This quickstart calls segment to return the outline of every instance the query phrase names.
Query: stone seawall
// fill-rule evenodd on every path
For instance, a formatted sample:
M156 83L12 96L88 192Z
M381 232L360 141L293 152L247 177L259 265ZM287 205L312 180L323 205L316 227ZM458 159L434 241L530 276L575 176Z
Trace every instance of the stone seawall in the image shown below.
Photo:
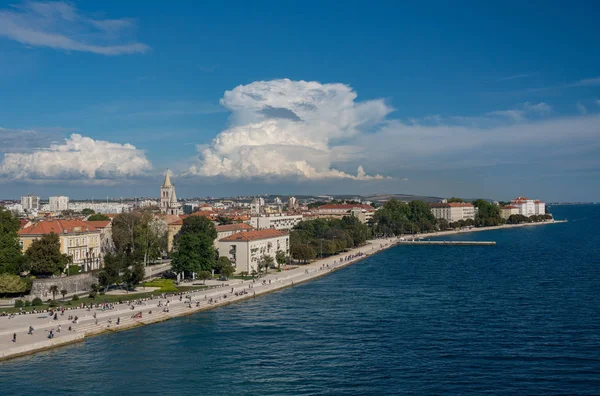
M39 297L43 299L52 298L52 294L50 291L50 286L57 285L60 294L60 290L67 290L67 294L75 293L83 291L91 290L91 285L99 282L97 279L92 273L86 273L65 277L56 278L36 279L33 282L31 292L29 297L32 298Z

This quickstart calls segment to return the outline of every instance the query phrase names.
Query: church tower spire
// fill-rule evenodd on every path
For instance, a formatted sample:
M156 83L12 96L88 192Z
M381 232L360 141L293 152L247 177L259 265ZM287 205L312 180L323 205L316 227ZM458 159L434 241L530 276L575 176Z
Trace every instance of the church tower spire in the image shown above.
M161 213L165 214L174 215L179 215L181 211L181 206L178 202L176 197L175 186L171 183L170 176L170 171L167 169L165 176L164 182L160 189L161 190L160 205Z

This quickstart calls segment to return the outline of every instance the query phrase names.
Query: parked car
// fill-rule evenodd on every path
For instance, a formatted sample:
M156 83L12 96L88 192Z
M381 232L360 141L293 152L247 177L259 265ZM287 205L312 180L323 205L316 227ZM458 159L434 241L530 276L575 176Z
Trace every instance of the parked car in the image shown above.
M221 276L217 279L220 281L226 281L229 279L225 276Z

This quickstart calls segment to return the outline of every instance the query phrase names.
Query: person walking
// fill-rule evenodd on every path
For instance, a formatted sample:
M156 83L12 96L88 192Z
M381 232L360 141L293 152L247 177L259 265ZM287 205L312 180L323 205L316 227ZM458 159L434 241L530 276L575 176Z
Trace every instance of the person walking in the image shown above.
M17 336L15 332L13 335L13 340L12 340L15 344L16 342Z

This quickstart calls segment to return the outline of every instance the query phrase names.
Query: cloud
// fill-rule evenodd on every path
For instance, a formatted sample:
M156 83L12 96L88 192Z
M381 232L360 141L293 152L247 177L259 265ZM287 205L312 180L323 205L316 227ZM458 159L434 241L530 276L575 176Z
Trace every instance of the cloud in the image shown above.
M80 179L91 180L111 179L141 176L151 169L152 165L143 152L130 144L120 144L97 140L77 134L73 134L61 144L52 144L47 148L39 148L30 152L6 153L4 159L0 165L0 175L13 180L41 180L45 179L60 180Z
M435 170L467 168L474 166L493 166L510 163L529 164L536 160L551 166L553 160L570 150L574 153L600 147L600 115L588 115L531 121L529 120L490 127L442 124L437 125L421 124L409 124L395 120L387 122L383 127L373 134L361 136L353 143L371 155L365 155L365 164L381 172L393 174L399 170ZM571 158L571 165L578 162L576 155Z
M596 86L600 85L600 77L596 77L592 78L582 79L576 82L566 85L568 87L583 87Z
M282 80L262 81L240 86L224 93L221 104L232 112L231 127L219 133L208 147L204 146L199 149L199 162L191 167L189 173L193 175L211 176L221 176L229 178L294 178L311 180L333 178L340 179L367 180L384 179L382 175L368 175L360 165L355 175L334 168L332 164L345 161L344 150L339 150L345 140L350 139L381 123L392 110L382 99L356 102L357 94L346 84L322 84L318 82Z
M0 127L0 153L15 152L29 152L37 148L46 147L62 137L59 130L54 128L46 129L45 133L40 130L24 129L8 129Z
M135 28L135 23L129 19L104 19L92 18L79 13L77 9L70 4L63 2L38 2L30 1L17 6L0 10L0 36L31 46L42 47L47 47L60 50L86 52L104 55L115 55L141 53L147 52L151 48L145 44L124 38Z
M579 113L584 115L587 114L587 110L586 106L581 103L582 102L577 102L576 107Z
M484 115L489 116L494 116L505 117L514 121L523 121L526 117L526 116L531 114L544 115L550 114L552 110L551 106L543 102L535 104L529 102L525 102L521 108L505 110L500 110L489 112Z
M525 78L535 75L533 74L515 74L517 75L513 75L505 77L499 79L498 82L507 81L517 79Z

